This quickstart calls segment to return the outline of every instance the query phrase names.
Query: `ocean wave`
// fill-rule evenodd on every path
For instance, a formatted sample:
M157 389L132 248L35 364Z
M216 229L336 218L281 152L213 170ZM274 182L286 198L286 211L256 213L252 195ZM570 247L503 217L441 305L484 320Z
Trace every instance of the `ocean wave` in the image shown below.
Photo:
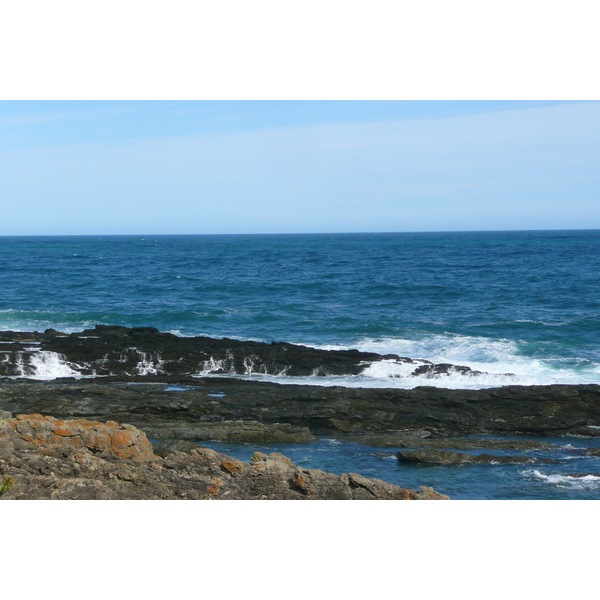
M20 377L37 380L52 380L57 378L66 377L82 378L83 377L79 371L80 365L68 362L65 357L57 353L49 351L43 351L36 348L30 348L27 354L19 353L16 362L14 366L15 372L14 378ZM7 362L8 355L4 355L3 361Z
M515 340L449 334L431 335L416 339L386 337L382 338L365 338L350 346L337 344L311 345L316 348L335 350L354 348L361 351L383 354L394 354L412 359L466 366L484 373L475 377L467 374L453 373L440 379L410 378L409 386L424 385L453 388L471 388L475 389L503 385L535 385L600 383L600 363L584 359L556 357L544 359L523 355L521 344ZM405 366L398 367L383 361L375 364L362 375L376 379L387 379L401 376ZM398 387L397 383L390 387Z
M532 470L526 470L521 473L530 479L542 481L550 485L577 490L600 489L600 475L596 474L546 474L534 469Z

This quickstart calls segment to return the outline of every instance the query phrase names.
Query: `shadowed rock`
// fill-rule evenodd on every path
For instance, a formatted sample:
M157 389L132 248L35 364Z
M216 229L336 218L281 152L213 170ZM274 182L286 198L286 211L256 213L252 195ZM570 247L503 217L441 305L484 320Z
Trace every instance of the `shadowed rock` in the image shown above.
M595 456L600 457L600 448L588 448L584 450L584 453L589 456Z

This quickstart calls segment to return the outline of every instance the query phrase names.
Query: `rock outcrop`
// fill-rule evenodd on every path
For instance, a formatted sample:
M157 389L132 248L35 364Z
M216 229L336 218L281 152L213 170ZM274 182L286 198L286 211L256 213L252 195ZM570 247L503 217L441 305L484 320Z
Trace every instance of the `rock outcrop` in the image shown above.
M255 452L251 461L247 463L210 449L196 448L188 452L173 451L161 457L154 454L145 434L131 426L113 422L103 423L83 419L63 420L37 413L0 420L0 484L8 481L1 499L366 499L449 499L425 486L419 492L353 473L338 475L295 466L290 459L276 452L268 455Z
M31 445L46 448L52 446L69 446L75 449L86 449L97 455L108 456L125 459L133 458L142 459L150 459L153 455L152 447L145 433L129 425L121 425L112 421L101 423L84 419L64 420L38 414L19 415L15 418L11 418L0 421L0 435L11 433L11 428L19 439Z
M217 374L241 375L258 374L302 376L359 375L372 364L387 360L392 367L400 367L404 377L440 378L456 373L475 376L482 374L465 366L434 363L402 357L393 354L383 355L355 350L325 350L287 343L277 342L267 343L203 337L180 337L149 327L127 327L98 325L94 328L67 335L48 328L44 333L0 331L0 376L44 377L53 372L57 376L143 376L156 382L171 377L188 377L196 375Z

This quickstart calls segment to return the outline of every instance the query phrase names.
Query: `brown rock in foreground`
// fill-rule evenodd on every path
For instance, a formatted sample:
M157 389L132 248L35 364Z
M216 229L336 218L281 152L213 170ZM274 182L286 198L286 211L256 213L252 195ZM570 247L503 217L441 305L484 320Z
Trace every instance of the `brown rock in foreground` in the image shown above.
M69 446L75 449L86 449L95 454L108 455L124 459L132 458L149 459L153 457L152 447L145 433L129 425L121 425L112 421L104 423L82 419L64 420L38 414L19 415L14 419L7 419L0 423L0 436L5 431L12 429L22 440L34 446L44 447L55 446Z
M36 414L0 420L0 482L10 477L14 483L1 499L402 499L449 499L430 488L422 487L420 491L406 489L375 479L369 479L354 473L338 475L295 466L290 459L278 453L267 455L255 452L249 464L209 449L197 448L188 453L174 452L161 457L154 454L145 433L131 426L113 422L103 423L83 419L63 420Z

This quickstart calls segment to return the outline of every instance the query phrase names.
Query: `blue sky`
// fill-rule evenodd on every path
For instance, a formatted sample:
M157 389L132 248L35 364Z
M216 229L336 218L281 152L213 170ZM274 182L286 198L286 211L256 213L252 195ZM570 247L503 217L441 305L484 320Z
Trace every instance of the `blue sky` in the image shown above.
M410 101L164 101L53 101L0 101L0 235L260 233L600 228L600 102Z

